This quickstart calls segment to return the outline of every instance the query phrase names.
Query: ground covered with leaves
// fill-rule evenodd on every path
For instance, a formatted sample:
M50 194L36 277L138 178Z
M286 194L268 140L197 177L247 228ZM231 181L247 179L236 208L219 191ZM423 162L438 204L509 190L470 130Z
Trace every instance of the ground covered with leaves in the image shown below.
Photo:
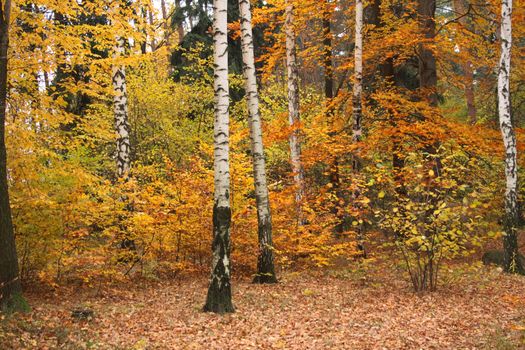
M520 349L525 348L525 277L503 275L498 269L453 267L444 272L444 284L437 292L415 295L398 272L372 271L368 269L343 269L327 271L282 273L280 283L276 285L252 285L247 278L234 281L234 301L237 313L221 316L201 312L207 288L206 278L181 278L169 281L134 281L118 287L61 288L50 294L41 290L25 291L32 309L29 313L3 317L0 330L0 349ZM72 316L72 312L79 309L93 311L93 315Z

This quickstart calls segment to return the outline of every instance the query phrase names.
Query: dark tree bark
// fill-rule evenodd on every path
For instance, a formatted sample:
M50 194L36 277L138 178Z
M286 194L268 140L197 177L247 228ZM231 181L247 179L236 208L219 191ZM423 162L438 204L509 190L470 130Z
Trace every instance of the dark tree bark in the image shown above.
M205 305L202 310L205 312L212 312L220 314L231 313L235 311L232 301L232 297L230 277L230 264L229 260L230 254L230 239L229 235L231 222L231 208L224 206L220 207L216 204L213 210L213 221L214 237L212 245L213 257L213 268Z
M16 307L16 302L15 298L21 293L21 287L19 277L19 269L12 220L9 198L7 176L7 158L5 140L5 124L6 116L8 53L9 40L8 36L11 0L3 1L0 0L0 309Z
M436 59L432 50L424 43L420 43L418 48L419 68L419 86L422 91L432 106L437 106L438 102L436 89L437 85L437 76ZM419 26L421 33L425 35L425 39L431 40L435 37L436 27L435 20L436 4L436 0L419 0L417 9Z
M322 17L323 34L324 65L325 74L324 75L324 89L325 97L327 105L327 116L331 118L332 110L331 105L333 97L333 65L332 44L331 21L331 6L329 1L325 0L325 3L323 9L323 19Z
M180 21L177 26L178 40L179 46L184 38L185 33L184 30L183 23L184 22ZM175 0L175 5L177 10L178 10L182 7L181 6L180 0Z
M325 108L325 117L332 127L330 132L330 136L335 136L334 109L332 105L334 96L333 88L334 84L332 42L331 19L332 15L331 4L329 0L324 0L322 12L323 46L324 56L323 54L324 82ZM332 189L338 201L333 205L332 210L333 214L337 216L337 222L335 228L336 233L341 234L344 230L344 220L339 213L340 203L343 199L340 189L339 160L337 156L334 156L330 163L329 180L332 185Z

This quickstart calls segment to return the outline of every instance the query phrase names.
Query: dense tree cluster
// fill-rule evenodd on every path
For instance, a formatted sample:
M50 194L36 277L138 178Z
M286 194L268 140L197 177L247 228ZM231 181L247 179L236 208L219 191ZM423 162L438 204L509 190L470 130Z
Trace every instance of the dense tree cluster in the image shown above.
M493 238L503 241L502 266L506 272L525 274L519 251L519 229L522 222L522 127L525 119L524 2L507 0L485 2L418 0L301 0L124 0L108 2L103 0L0 0L0 305L10 308L21 302L22 285L37 280L51 284L101 282L136 275L155 277L212 270L205 310L220 313L233 312L231 273L250 275L255 283L277 283L279 270L330 266L337 261L355 264L388 251L405 268L415 291L436 290L441 265L448 261L480 252Z

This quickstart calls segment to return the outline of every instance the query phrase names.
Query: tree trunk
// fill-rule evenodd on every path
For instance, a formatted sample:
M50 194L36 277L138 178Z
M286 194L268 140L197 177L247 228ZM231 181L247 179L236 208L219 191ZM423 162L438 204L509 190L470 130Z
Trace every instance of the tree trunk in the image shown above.
M353 142L360 142L362 135L362 128L361 124L362 116L362 94L363 64L363 35L362 31L363 27L363 5L362 0L356 0L355 9L355 43L354 56L355 64L353 94ZM358 170L359 166L357 158L354 162L353 166L354 170Z
M230 230L231 218L230 195L229 148L229 100L228 67L227 14L227 0L214 0L213 6L214 14L214 23L213 30L215 71L214 78L215 104L214 139L214 169L215 187L214 196L213 219L212 268L207 298L203 311L218 313L229 313L234 312L232 301L230 276L231 272L230 265Z
M334 109L332 105L333 101L333 64L332 43L331 20L332 13L331 8L331 4L329 0L324 0L322 12L323 43L324 57L324 84L325 106L325 116L330 126L329 136L333 137L336 133L335 130ZM332 212L336 217L336 222L335 229L336 233L341 234L344 230L344 218L339 212L343 198L342 194L340 190L339 160L336 154L331 161L329 172L329 179L336 202L332 207Z
M436 87L437 87L437 74L436 61L434 53L425 43L420 43L418 52L419 64L419 87L431 106L437 106L438 102ZM418 11L419 29L426 39L431 40L435 37L435 33L436 27L435 22L436 0L418 0Z
M128 114L128 104L125 66L116 64L112 67L112 81L114 93L113 105L114 109L115 126L117 134L116 161L117 181L127 181L129 178L129 174L131 167L131 159L130 128ZM123 224L123 217L120 217L121 234L119 247L127 251L119 258L119 262L129 261L130 257L126 252L132 252L133 256L136 249L135 241L130 236ZM125 55L125 46L126 40L122 37L118 37L116 46L115 47L114 58L119 58ZM130 203L125 203L124 209L129 212L132 209ZM119 200L123 202L127 202L127 196L122 196Z
M152 33L150 44L151 52L153 52L157 49L157 45L154 33ZM153 14L154 13L150 10L148 10L148 17L151 28L155 28L155 22Z
M437 107L438 103L437 84L437 68L435 55L431 48L425 43L420 43L418 53L419 89L423 96L432 107ZM436 35L435 13L436 11L436 0L419 0L418 5L418 16L420 33L424 34L426 39L430 41L434 39ZM438 142L431 141L424 149L428 155L428 160L433 163L433 170L436 177L440 176L441 172L441 162L440 158L436 156L439 146Z
M326 103L327 104L326 108L328 117L332 117L332 107L331 107L333 96L333 67L332 44L331 21L331 13L330 4L329 0L325 0L323 10L322 27L323 25L323 38L324 60L324 68L325 72L324 77L324 88Z
M362 93L363 89L362 85L363 77L363 4L362 0L356 0L355 9L355 32L354 67L353 106L353 142L357 143L361 142L362 136ZM357 232L357 247L363 256L366 256L364 245L363 228L361 224L356 226ZM358 149L357 148L352 158L352 168L356 176L359 173L361 168L361 163ZM356 212L360 209L356 203L360 195L360 190L356 189L352 193L353 205Z
M295 30L293 26L294 18L294 5L288 0L286 8L286 20L285 24L286 40L286 55L288 94L289 123L292 128L289 140L290 146L290 153L292 169L294 176L294 181L296 189L295 196L297 211L297 221L299 226L304 225L305 221L304 214L302 208L302 203L305 191L304 174L304 170L301 159L300 127L299 84L296 50L296 39Z
M8 66L9 25L10 15L11 1L8 0L4 2L0 2L0 310L7 308L17 307L16 298L21 294L21 287L19 277L19 269L13 228L9 197L7 177L7 158L5 140L5 131L7 90Z
M467 105L467 110L469 122L474 125L477 121L477 110L475 102L474 77L474 73L471 61L467 61L462 65L464 77L464 85L465 97ZM465 14L469 11L465 6L464 0L453 0L453 4L455 12L460 16ZM459 18L459 22L464 28L470 26L469 22L466 16L464 16Z
M126 74L124 66L114 65L112 82L114 91L114 111L116 131L118 135L117 142L117 156L116 160L117 164L117 176L120 180L122 178L126 179L129 174L131 165L130 152L130 140L129 133L130 129L128 117L128 104L126 82ZM115 50L115 59L123 56L125 52L125 39L119 36Z
M243 68L248 106L252 153L256 202L257 207L258 227L259 251L257 273L254 279L254 283L276 283L277 279L275 275L273 256L272 225L268 190L266 176L266 170L261 121L259 106L259 100L256 76L250 3L249 0L239 0L240 17L241 27L241 42L242 46Z
M185 34L184 31L183 22L179 23L177 27L178 37L178 41L179 45L181 44L183 39L184 39ZM181 8L180 0L175 0L175 5L177 10Z
M504 271L511 273L516 273L525 274L525 270L519 258L517 239L517 229L519 218L519 210L517 202L518 182L518 171L516 137L512 123L511 112L510 80L511 60L512 34L511 18L512 10L512 0L502 0L501 41L501 53L498 78L498 106L500 127L505 148L505 173L506 177L505 210L504 228L505 234L503 238L504 256Z

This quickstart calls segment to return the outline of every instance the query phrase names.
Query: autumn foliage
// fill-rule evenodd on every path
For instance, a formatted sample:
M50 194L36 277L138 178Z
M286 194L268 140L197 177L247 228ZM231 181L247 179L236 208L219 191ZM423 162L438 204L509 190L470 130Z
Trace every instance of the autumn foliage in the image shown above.
M327 2L332 22L334 82L334 98L326 102L321 90L323 47L319 1L295 1L301 88L301 135L307 192L302 204L306 224L297 225L293 177L290 166L288 137L293 130L288 124L283 23L285 0L272 0L254 7L254 25L265 38L256 49L261 82L260 93L273 221L275 255L278 271L332 266L343 261L357 263L362 257L356 246L356 228L363 228L369 258L391 250L410 273L410 280L416 289L436 289L439 263L476 254L490 239L500 237L500 217L504 187L501 138L496 126L495 70L498 48L496 32L499 3L469 6L468 23L457 20L458 13L444 9L437 12L435 38L421 36L415 2L381 1L375 18L366 20L364 49L365 87L363 106L365 136L359 144L352 142L351 121L353 3L348 1ZM209 271L212 226L213 160L213 65L207 42L178 48L172 41L141 52L141 47L154 39L160 44L164 37L162 19L150 0L132 1L126 12L112 12L102 0L78 1L16 1L13 8L9 55L9 89L6 128L10 193L22 281L29 283L38 280L53 285L72 283L94 284L133 277L158 278ZM243 82L240 72L231 69L231 149L232 261L235 275L252 275L255 271L257 251L257 223ZM111 66L117 64L126 66L133 163L129 182L115 177L111 76ZM434 92L417 87L417 48L425 44L437 58L439 82ZM512 82L516 124L523 126L524 45L519 43L514 48ZM466 63L475 71L476 120L472 126L464 96ZM126 57L112 58L115 36L125 34L129 41ZM524 1L518 1L514 15L516 38L523 38ZM123 233L135 241L136 250L118 249ZM350 163L354 156L362 158L363 170L357 175ZM167 57L175 48L182 64L172 66ZM232 41L238 40L238 22L232 21L229 32ZM518 128L519 152L523 152L524 133ZM156 20L149 24L142 12L153 11ZM438 95L439 105L428 103L429 93ZM334 158L337 162L337 183L331 177ZM392 70L390 79L383 76L387 64ZM352 203L352 193L360 192L357 202ZM433 164L440 162L438 175Z

